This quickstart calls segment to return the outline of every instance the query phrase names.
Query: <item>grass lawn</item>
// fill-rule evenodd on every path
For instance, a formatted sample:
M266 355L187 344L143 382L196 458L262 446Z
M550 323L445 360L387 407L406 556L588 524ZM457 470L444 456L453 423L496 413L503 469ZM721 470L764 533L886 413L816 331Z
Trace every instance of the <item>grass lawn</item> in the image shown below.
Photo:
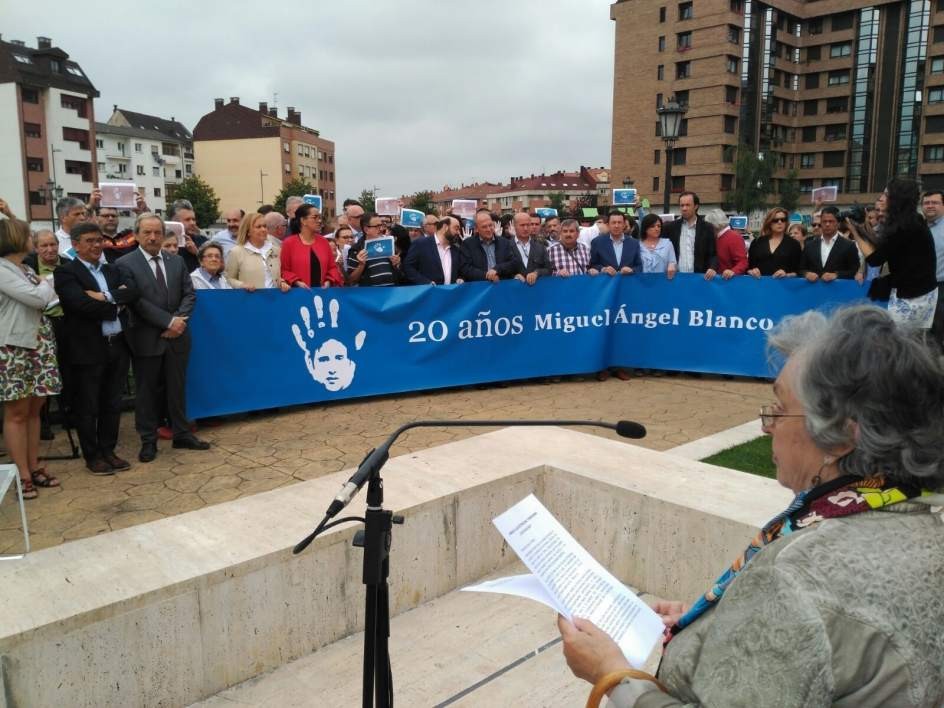
M772 453L770 436L764 435L755 439L737 446L722 451L706 458L702 461L712 464L771 478L776 478L776 470L771 458Z

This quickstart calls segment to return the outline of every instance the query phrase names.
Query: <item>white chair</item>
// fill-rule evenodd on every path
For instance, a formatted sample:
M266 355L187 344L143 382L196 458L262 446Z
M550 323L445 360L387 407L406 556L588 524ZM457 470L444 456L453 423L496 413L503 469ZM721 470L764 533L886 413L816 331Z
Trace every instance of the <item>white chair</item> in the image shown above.
M15 482L16 491L21 517L25 548L24 552L20 554L6 555L0 555L0 561L20 559L30 550L28 528L24 500L22 494L22 486L17 466L13 464L0 464L0 502L4 498L11 485Z

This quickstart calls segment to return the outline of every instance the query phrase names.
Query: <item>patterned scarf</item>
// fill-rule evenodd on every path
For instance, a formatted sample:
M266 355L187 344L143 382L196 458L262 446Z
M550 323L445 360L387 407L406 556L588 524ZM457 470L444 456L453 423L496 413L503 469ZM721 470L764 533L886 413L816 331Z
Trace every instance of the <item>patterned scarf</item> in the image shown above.
M763 527L744 552L716 581L713 587L696 601L692 606L666 633L666 643L676 634L684 629L720 601L728 587L751 559L767 545L779 538L809 527L825 519L848 516L893 505L921 495L923 491L908 485L886 487L884 478L880 476L864 479L848 475L798 493L788 508L776 516Z

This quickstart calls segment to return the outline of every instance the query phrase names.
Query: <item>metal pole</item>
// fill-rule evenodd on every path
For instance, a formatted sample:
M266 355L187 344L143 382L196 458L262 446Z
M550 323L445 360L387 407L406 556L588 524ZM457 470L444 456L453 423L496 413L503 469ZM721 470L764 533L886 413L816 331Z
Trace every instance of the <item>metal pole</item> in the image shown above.
M673 150L671 142L666 141L665 154L665 160L666 164L665 169L664 200L664 206L663 213L669 213L670 209L671 180L672 166L672 154Z

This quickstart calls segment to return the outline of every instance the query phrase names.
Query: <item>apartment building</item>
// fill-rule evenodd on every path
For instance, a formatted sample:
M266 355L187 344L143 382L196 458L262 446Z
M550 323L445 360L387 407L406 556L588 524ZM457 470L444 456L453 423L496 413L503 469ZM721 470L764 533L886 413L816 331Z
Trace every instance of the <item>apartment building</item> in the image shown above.
M739 143L758 153L774 152L778 163L777 184L796 169L802 193L823 186L837 186L841 203L870 203L890 178L898 174L920 179L926 188L944 186L944 0L908 0L892 2L853 0L681 0L621 0L610 7L616 25L612 159L614 184L630 176L643 196L661 204L665 165L656 109L672 96L688 107L673 156L671 191L695 190L705 203L721 203L734 184L736 150Z
M306 179L321 196L327 217L336 214L335 145L321 136L318 130L303 126L301 112L290 106L284 118L279 117L277 108L261 101L257 110L240 104L240 97L230 97L228 104L221 98L215 99L214 110L200 118L193 132L195 171L215 189L223 209L238 208L248 210L273 201L284 185L296 178Z
M600 177L608 184L609 175L604 168L593 169L582 167L576 172L558 171L552 174L534 174L509 178L509 184L502 189L489 193L486 198L488 205L495 212L511 212L542 207L551 206L551 196L559 193L564 195L564 203L569 210L580 206L589 207L598 203Z
M0 40L0 196L8 201L14 213L41 226L51 224L54 203L58 196L73 196L87 200L97 180L93 99L100 95L81 67L47 37L37 37L36 47L29 47L21 40Z

